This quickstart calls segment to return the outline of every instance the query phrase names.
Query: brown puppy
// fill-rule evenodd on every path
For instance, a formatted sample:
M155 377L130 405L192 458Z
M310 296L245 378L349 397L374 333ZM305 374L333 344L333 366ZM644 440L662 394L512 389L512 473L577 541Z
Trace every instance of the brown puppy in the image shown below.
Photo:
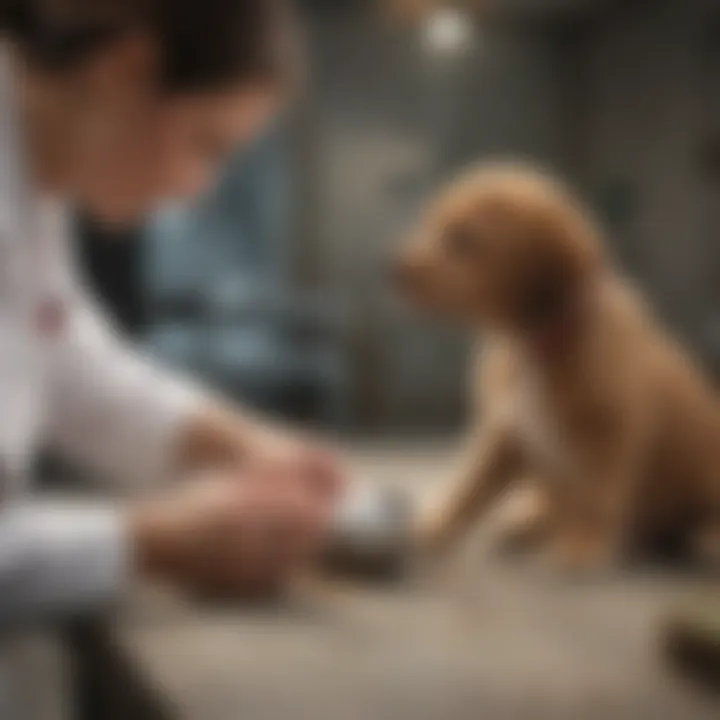
M478 378L478 424L472 431L461 467L442 501L421 522L421 542L434 549L451 547L513 481L529 472L542 483L543 503L537 506L534 520L550 530L556 559L569 568L591 568L612 562L634 541L669 533L688 533L712 539L720 522L720 411L713 391L698 369L660 327L626 283L614 271L603 250L600 232L584 210L558 182L528 168L498 165L476 172L453 185L435 204L399 263L400 277L409 294L422 305L466 321L483 332Z

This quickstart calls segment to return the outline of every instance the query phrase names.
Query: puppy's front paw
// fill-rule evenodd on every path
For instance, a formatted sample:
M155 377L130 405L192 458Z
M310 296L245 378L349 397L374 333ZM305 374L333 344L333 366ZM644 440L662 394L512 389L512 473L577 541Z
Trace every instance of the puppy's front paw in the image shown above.
M617 565L617 554L612 543L601 537L589 535L575 535L559 539L552 548L549 558L550 564L554 572L565 578L577 580L593 579L607 575Z
M430 511L417 517L414 525L412 545L414 562L415 574L434 585L445 584L449 576L453 575L454 560L456 556L457 545L443 517L437 513Z
M421 564L425 566L438 566L447 562L450 558L452 554L452 545L443 534L437 532L435 527L422 525L417 527L414 535L413 544L414 555Z
M549 539L550 531L550 510L546 500L539 491L531 489L519 492L512 496L500 516L498 533L495 542L495 550L502 556L516 556L537 550Z
M717 572L720 567L720 525L714 523L714 525L698 529L691 535L691 548L694 559L701 567L713 572Z

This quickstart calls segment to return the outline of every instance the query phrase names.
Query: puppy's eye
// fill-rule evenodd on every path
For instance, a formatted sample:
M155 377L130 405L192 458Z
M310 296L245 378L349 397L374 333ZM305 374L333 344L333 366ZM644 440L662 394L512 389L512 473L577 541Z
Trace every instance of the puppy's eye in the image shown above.
M457 258L467 258L472 256L476 253L477 247L477 240L473 232L466 228L457 227L446 230L444 240L447 251Z

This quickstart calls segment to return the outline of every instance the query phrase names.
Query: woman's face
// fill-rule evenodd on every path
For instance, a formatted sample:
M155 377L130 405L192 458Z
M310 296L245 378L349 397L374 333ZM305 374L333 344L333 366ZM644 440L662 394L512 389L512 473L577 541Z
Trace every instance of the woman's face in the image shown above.
M168 95L157 92L149 66L142 66L143 55L130 56L88 68L78 83L78 107L75 113L75 138L70 166L71 187L74 198L95 215L106 222L121 224L135 221L165 202L192 198L205 191L212 185L223 162L238 148L252 140L270 120L278 109L280 99L272 88L258 84L205 93Z

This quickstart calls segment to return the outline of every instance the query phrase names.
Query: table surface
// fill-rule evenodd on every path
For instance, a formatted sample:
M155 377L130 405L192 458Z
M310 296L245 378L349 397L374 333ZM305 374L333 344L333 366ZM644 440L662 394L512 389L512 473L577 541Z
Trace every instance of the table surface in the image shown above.
M161 688L177 709L180 718L208 720L385 720L542 720L718 720L720 705L677 680L664 664L659 648L659 630L672 604L697 590L698 581L640 575L578 585L563 583L535 563L509 563L494 557L482 540L437 585L411 584L396 588L330 587L313 589L283 610L202 609L165 598L147 598L121 623L120 636L154 684ZM445 447L381 447L357 455L362 473L381 482L412 486L420 491L441 477L450 457Z

